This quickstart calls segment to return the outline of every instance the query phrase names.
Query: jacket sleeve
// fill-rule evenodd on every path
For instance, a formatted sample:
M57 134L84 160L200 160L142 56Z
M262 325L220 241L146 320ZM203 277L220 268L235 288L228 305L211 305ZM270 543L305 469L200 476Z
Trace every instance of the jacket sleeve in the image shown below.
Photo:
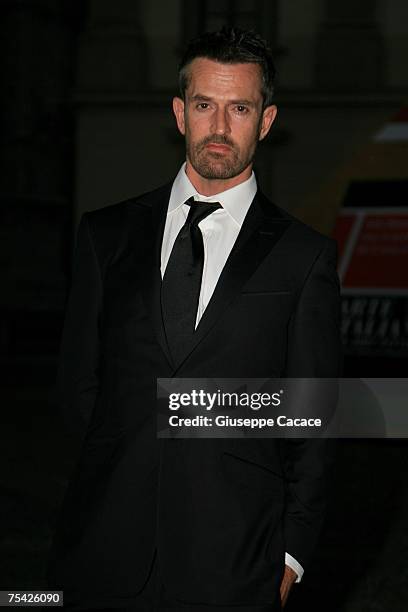
M339 283L336 270L337 246L333 240L328 239L313 265L305 281L299 297L296 309L291 318L288 331L288 347L286 377L291 378L324 378L333 379L333 385L337 384L335 380L341 375L342 363L342 351L340 333L340 298ZM309 439L298 438L282 440L283 462L286 486L285 537L286 551L298 561L305 570L316 547L325 512L326 491L330 465L334 455L334 440L321 438ZM319 408L319 413L324 413L329 420L335 408L335 398Z
M89 225L89 212L82 216L77 233L73 261L72 280L66 309L60 349L57 382L57 397L63 423L69 433L83 434L92 413L99 386L98 368L99 354L99 323L101 308L102 285L100 270Z

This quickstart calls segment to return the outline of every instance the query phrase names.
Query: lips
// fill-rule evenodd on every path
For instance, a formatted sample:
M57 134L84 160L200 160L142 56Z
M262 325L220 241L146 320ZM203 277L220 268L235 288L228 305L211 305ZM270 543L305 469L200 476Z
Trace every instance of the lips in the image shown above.
M223 144L210 143L206 145L206 148L216 151L221 152L226 152L230 150L231 148L230 146Z

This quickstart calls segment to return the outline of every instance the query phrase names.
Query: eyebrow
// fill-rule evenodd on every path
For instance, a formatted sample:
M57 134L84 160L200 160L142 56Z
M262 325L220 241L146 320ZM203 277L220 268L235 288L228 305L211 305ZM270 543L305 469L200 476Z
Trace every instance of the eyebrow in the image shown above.
M234 100L230 100L228 103L232 104L243 105L251 107L255 107L256 105L253 101L245 99L238 99ZM202 101L209 102L213 101L213 98L204 95L198 94L196 94L190 98L193 101Z

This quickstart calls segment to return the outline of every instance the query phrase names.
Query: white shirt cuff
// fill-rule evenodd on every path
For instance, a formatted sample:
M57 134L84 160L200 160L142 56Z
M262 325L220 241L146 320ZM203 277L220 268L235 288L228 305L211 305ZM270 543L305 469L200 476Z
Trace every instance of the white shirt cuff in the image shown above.
M302 567L296 560L296 559L286 552L285 555L285 564L289 566L297 575L297 579L296 577L295 583L299 583L301 581L304 571Z

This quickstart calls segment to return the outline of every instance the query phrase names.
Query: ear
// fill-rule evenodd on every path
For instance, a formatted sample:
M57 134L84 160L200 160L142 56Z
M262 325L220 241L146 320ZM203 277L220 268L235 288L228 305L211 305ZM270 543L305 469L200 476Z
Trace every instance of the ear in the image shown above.
M181 134L185 136L185 124L184 113L185 105L182 99L178 97L173 97L173 110L176 120L178 128Z
M270 105L264 109L262 117L261 126L259 137L259 140L263 140L268 133L276 117L277 113L277 105Z

